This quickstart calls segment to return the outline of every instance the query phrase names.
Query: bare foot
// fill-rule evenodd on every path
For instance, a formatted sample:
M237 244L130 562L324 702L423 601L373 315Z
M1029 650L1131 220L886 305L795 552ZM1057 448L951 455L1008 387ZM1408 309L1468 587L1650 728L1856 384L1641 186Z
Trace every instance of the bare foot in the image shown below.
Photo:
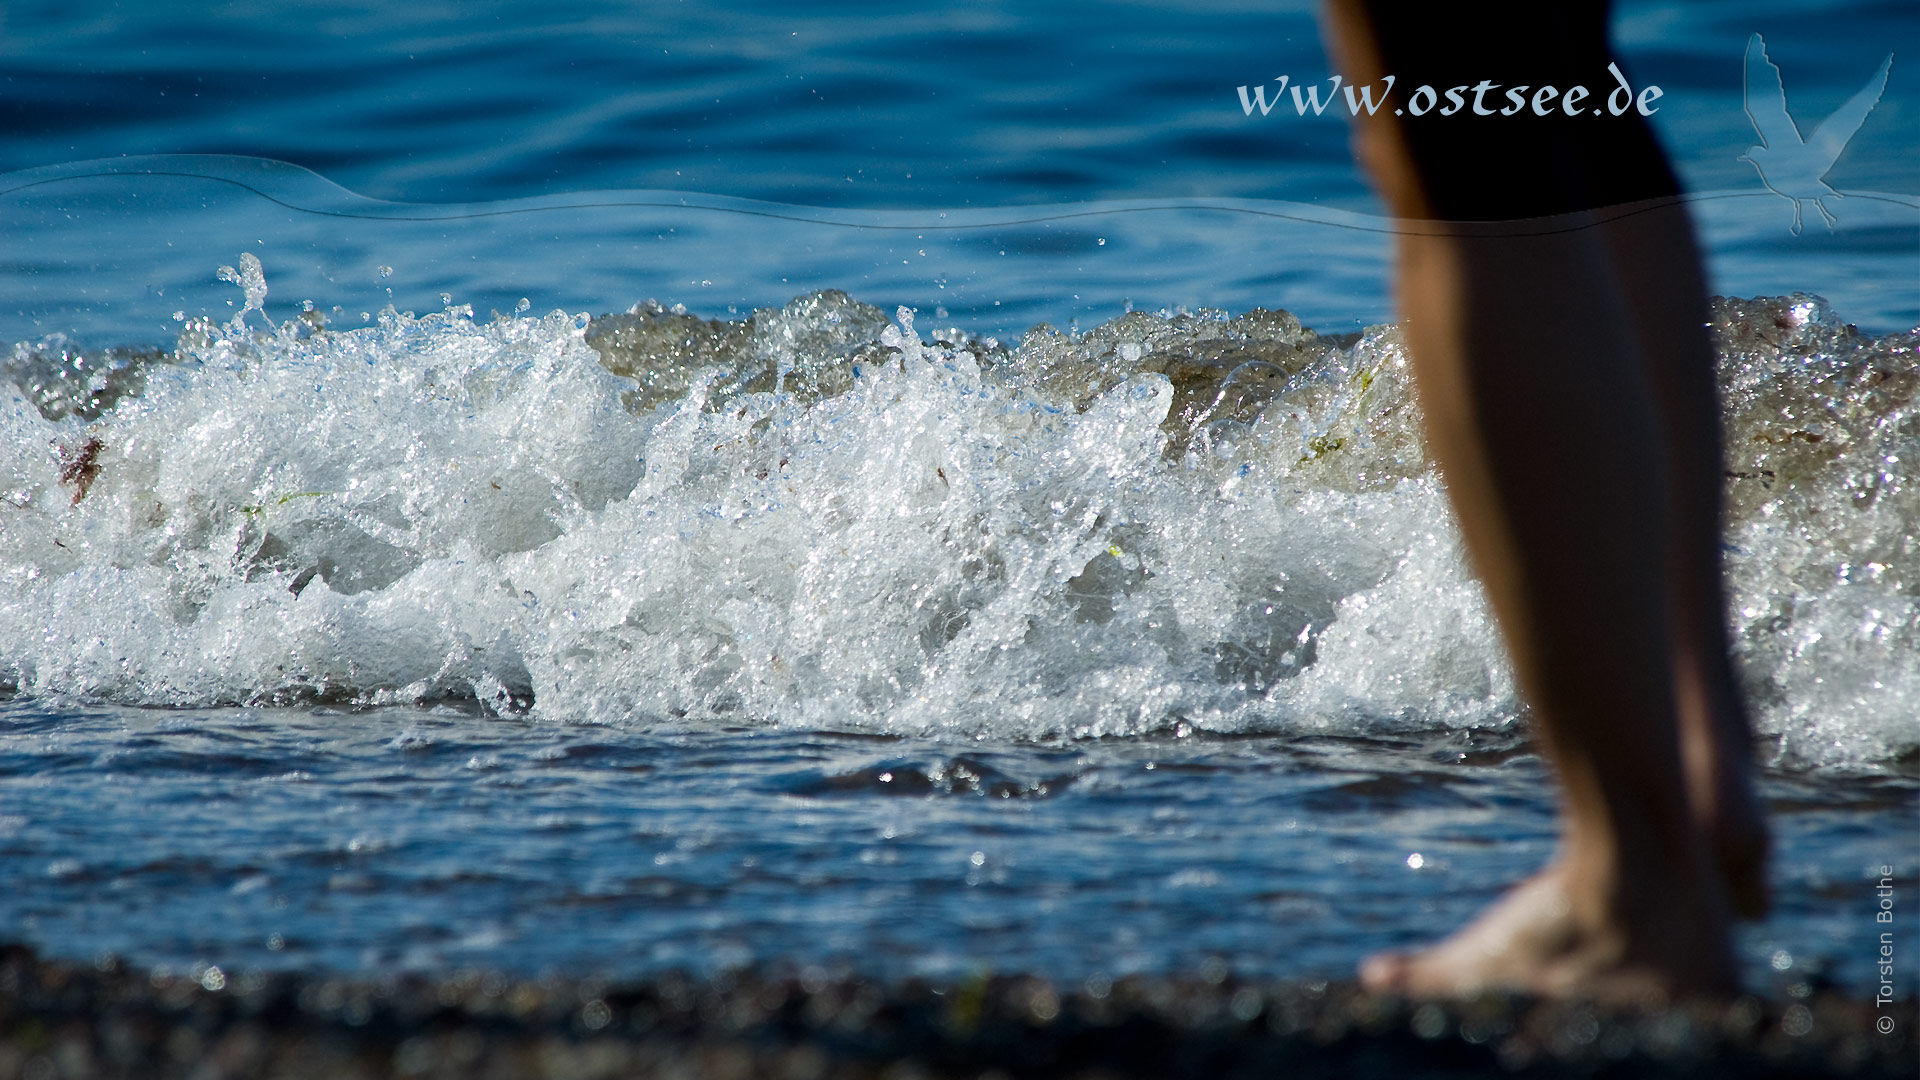
M1596 900L1599 890L1579 887L1564 862L1558 862L1514 888L1473 922L1442 943L1416 954L1388 953L1372 956L1361 966L1360 981L1368 991L1424 998L1460 998L1496 989L1550 997L1582 997L1609 1001L1636 1002L1695 994L1728 994L1738 991L1734 960L1712 895L1687 904L1683 895L1670 894L1637 919L1617 910L1609 915Z

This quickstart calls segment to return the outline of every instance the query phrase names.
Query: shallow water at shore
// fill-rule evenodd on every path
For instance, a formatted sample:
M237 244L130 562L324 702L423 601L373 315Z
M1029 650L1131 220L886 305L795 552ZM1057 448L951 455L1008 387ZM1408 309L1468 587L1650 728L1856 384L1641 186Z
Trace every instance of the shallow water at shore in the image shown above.
M1368 952L1420 942L1463 920L1550 855L1555 831L1551 784L1517 735L1462 733L1396 737L1225 737L1172 731L1121 739L1038 741L879 736L688 725L671 729L527 722L437 710L148 710L16 700L0 706L0 850L11 870L0 919L46 955L81 962L112 952L143 968L189 974L204 968L379 974L471 970L629 977L786 964L885 979L1029 972L1072 981L1129 974L1341 978ZM1871 995L1870 939L1879 862L1902 860L1919 785L1912 776L1771 771L1764 782L1779 836L1776 915L1741 935L1750 986L1777 994L1804 980ZM1893 885L1901 896L1918 884L1904 868ZM1913 933L1910 910L1902 906L1897 932Z

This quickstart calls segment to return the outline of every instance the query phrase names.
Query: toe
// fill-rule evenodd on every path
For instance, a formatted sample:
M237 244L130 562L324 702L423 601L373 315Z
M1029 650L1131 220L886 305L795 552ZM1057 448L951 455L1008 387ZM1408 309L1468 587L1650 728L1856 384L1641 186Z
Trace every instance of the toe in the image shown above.
M1364 990L1374 993L1387 994L1404 992L1409 962L1407 955L1395 952L1386 952L1370 956L1363 961L1359 970L1359 981Z

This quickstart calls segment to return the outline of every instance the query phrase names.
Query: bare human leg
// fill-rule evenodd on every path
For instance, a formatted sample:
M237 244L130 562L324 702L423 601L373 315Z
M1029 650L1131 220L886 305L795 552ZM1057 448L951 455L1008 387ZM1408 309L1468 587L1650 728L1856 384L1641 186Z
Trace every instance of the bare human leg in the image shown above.
M1447 478L1472 557L1487 586L1565 797L1565 843L1557 860L1448 941L1419 955L1375 957L1362 971L1368 986L1420 995L1455 995L1495 986L1546 993L1614 996L1730 990L1737 984L1728 935L1729 895L1765 896L1756 879L1766 845L1746 778L1743 722L1725 656L1717 562L1719 460L1710 370L1703 361L1699 283L1657 296L1620 266L1674 247L1659 229L1611 228L1595 214L1530 224L1451 225L1438 221L1400 237L1399 299L1435 454ZM1361 125L1356 145L1396 212L1405 219L1438 219L1435 174L1462 166L1384 115ZM1359 83L1383 78L1380 0L1342 0L1329 6L1342 67ZM1579 180L1580 151L1536 124L1533 149L1493 181L1548 189ZM1546 64L1565 64L1605 21L1599 6L1552 26ZM1429 32L1415 35L1429 55L1446 47ZM1464 152L1469 169L1492 158Z
M1674 468L1670 563L1676 684L1682 751L1696 820L1705 830L1735 909L1744 918L1761 918L1769 908L1766 877L1769 837L1751 774L1752 733L1731 662L1721 568L1723 455L1701 262L1684 208L1671 202L1640 207L1599 227L1636 320L1641 350L1653 379Z
M1400 301L1429 428L1428 439L1448 481L1472 557L1495 605L1546 750L1564 787L1565 836L1558 860L1448 942L1417 956L1375 958L1362 975L1369 986L1424 996L1472 993L1486 987L1610 996L1728 990L1735 986L1726 895L1693 812L1680 753L1664 537L1670 513L1669 470L1654 393L1643 371L1619 290L1609 279L1604 249L1590 232L1580 230L1543 236L1433 234L1402 237Z

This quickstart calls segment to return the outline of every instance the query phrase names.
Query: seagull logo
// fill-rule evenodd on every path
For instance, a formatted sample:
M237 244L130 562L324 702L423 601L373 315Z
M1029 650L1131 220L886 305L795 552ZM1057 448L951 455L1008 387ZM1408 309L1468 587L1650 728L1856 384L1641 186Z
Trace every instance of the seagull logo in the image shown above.
M1761 142L1738 159L1753 165L1767 189L1791 201L1794 209L1793 234L1798 235L1802 229L1802 202L1812 201L1831 231L1837 219L1822 200L1844 197L1823 179L1880 99L1890 72L1891 53L1866 85L1804 138L1786 106L1786 96L1779 68L1769 59L1760 33L1750 37L1745 56L1744 81L1744 108Z

